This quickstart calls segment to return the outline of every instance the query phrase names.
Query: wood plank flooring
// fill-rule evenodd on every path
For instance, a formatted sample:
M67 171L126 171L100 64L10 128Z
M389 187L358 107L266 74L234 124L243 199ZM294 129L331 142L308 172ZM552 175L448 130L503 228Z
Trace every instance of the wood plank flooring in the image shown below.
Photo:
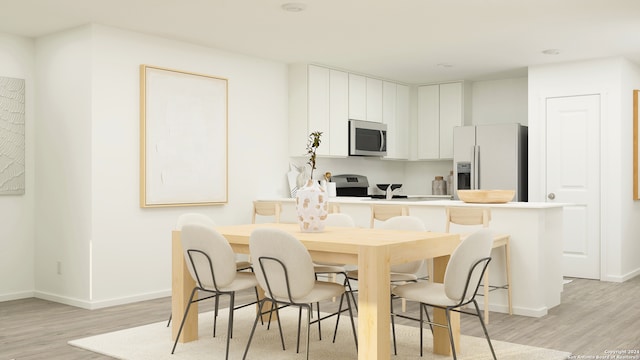
M607 350L640 350L640 307L636 304L640 296L640 276L623 283L614 283L577 279L565 285L561 305L554 307L546 317L534 318L496 313L491 313L488 330L492 339L565 351L594 358L598 355L605 355ZM68 340L161 321L166 321L170 310L170 298L165 298L96 310L86 310L34 298L0 303L0 360L39 360L112 359L67 345ZM482 331L475 317L462 315L462 334L477 336L482 336ZM409 303L408 312L417 311L417 306ZM211 310L210 304L201 304L202 311ZM411 321L398 319L398 323L417 325ZM334 305L327 303L326 311ZM237 301L245 301L240 295ZM250 298L250 292L245 297Z

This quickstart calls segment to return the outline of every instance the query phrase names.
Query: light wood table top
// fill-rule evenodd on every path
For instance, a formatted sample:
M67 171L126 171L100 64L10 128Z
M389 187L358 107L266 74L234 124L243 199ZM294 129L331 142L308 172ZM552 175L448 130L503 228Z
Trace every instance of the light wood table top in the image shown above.
M269 227L281 229L292 234L302 242L309 251L314 261L329 261L357 265L359 270L358 323L358 337L359 343L358 360L390 359L390 265L430 258L434 259L434 281L442 283L449 256L458 245L460 236L455 234L427 232L356 228L326 227L324 231L319 233L308 233L300 231L298 224L281 224L256 224L224 226L214 228L227 238L236 253L249 253L249 238L252 231L259 227ZM173 261L172 292L173 333L174 339L176 334L194 284L186 267L180 242L180 231L172 231L172 257ZM447 329L434 326L434 353L450 355L450 346ZM197 340L197 311L190 311L181 338L182 342ZM454 340L459 348L459 314L454 312L451 320L454 333ZM446 319L443 311L435 309L434 321L446 324Z

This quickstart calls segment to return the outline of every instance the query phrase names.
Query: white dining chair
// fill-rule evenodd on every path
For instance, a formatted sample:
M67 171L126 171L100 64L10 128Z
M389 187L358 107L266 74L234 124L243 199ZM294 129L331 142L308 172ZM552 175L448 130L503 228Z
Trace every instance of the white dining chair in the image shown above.
M258 283L265 293L265 297L259 302L259 307L243 357L245 359L255 332L257 323L262 314L262 308L268 300L275 305L275 311L278 312L278 305L300 307L299 317L304 307L307 311L307 335L306 358L309 359L310 329L311 324L317 322L320 330L320 322L332 316L340 314L345 293L345 287L339 284L323 281L316 281L313 263L308 251L301 242L289 233L279 229L267 228L258 228L252 232L249 242L250 252L256 263L255 270ZM341 298L339 308L337 312L315 320L311 323L311 304L330 299L337 296ZM348 309L350 314L352 329L355 343L357 348L357 335L349 298L346 296ZM280 323L280 317L278 316L282 346L285 351L285 346ZM300 333L300 326L298 326L297 348L295 352L299 353Z
M189 212L191 213L185 213L179 216L176 225L175 229L181 231L184 226L188 224L197 224L211 228L213 228L217 225L213 219L206 215L201 213ZM242 260L236 260L236 270L238 271L251 270L252 265L251 262ZM215 312L214 317L218 315L219 300L216 298L215 305ZM172 319L172 313L169 318L166 326L169 327Z
M423 326L424 320L423 313L427 315L429 325L444 326L434 323L429 319L427 306L445 310L453 360L457 359L456 349L450 321L450 312L454 311L478 317L491 351L494 360L497 359L477 302L475 298L484 274L489 263L493 241L493 236L491 231L487 229L482 229L467 237L459 244L451 255L446 269L443 283L425 282L419 282L396 286L392 291L394 295L413 301L419 302L420 340L420 356L423 356ZM473 304L475 312L469 312L462 309L469 304Z
M453 225L461 225L461 227L478 226L485 228L489 227L491 220L491 209L487 207L464 207L459 206L455 207L445 207L446 221L445 231L449 233ZM510 238L508 236L493 240L493 249L503 248L504 252L505 266L506 284L497 286L490 285L489 280L490 267L486 269L483 287L484 307L484 318L485 324L489 324L489 295L490 291L502 289L507 290L508 311L511 316L513 314L511 276Z
M211 227L198 224L187 224L182 227L181 234L183 252L189 272L195 283L182 319L171 353L174 353L191 306L195 302L200 300L196 296L199 292L215 295L216 303L221 295L229 295L229 312L225 359L229 358L229 348L230 340L233 336L233 315L235 310L256 303L254 302L235 307L235 292L253 288L258 301L257 283L256 276L251 272L237 272L235 255L227 239ZM217 316L214 316L213 336L216 337L216 328Z

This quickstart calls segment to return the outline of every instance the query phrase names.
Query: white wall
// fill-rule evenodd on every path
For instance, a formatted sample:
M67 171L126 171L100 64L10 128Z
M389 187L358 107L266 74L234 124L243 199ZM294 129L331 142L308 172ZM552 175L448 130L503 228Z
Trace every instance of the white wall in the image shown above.
M0 301L10 300L33 296L34 282L34 225L35 181L36 177L34 155L35 140L34 132L36 119L35 112L35 67L34 63L35 47L33 40L0 33L0 76L25 79L25 161L25 195L0 196Z
M510 123L519 123L523 125L527 125L528 119L527 107L528 99L528 86L527 77L516 78L496 80L480 81L471 83L472 109L471 121L474 125L485 124Z
M530 67L529 75L529 201L545 201L545 166L544 162L545 122L544 99L551 97L569 96L589 94L600 94L602 118L600 142L601 146L601 232L601 279L611 281L623 281L640 273L640 254L636 243L640 230L635 219L640 213L640 203L632 201L632 167L631 159L632 151L631 120L630 116L631 102L631 88L640 86L638 75L638 67L621 58L609 58L596 60Z
M37 72L38 76L37 103L38 125L36 129L36 164L38 176L36 183L37 190L36 209L35 288L38 297L55 300L62 296L67 303L78 305L89 297L89 242L91 234L91 86L91 34L86 27L82 30L73 30L37 39ZM56 272L60 262L61 274Z
M640 274L640 220L640 200L631 200L633 196L633 177L624 175L616 178L619 184L618 189L621 197L620 224L622 236L621 241L621 262L620 272L624 279ZM632 109L633 99L632 94L634 89L640 89L640 67L623 59L621 73L622 84L621 99L621 113L622 125L620 137L626 140L622 146L620 164L622 168L631 169L633 161L633 150L626 142L633 140L629 130L633 128L633 116ZM609 173L608 180L612 177Z
M288 170L287 131L287 73L285 64L233 54L179 42L92 24L38 39L38 64L42 80L39 111L46 123L38 129L38 168L42 175L39 185L37 245L36 287L38 296L83 307L93 308L170 295L170 233L178 216L187 211L203 212L222 224L250 222L251 201L261 195L281 194L287 191L285 174ZM139 207L139 69L140 63L224 77L229 80L228 106L229 200L227 205L143 209ZM62 275L55 272L58 260L62 263Z

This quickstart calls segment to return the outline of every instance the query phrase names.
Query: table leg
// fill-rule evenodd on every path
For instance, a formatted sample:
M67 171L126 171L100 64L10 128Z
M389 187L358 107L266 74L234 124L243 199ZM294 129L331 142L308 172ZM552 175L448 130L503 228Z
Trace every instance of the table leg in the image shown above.
M449 337L447 329L439 326L433 326L433 345L434 353L444 355L451 355L451 349ZM434 268L433 277L434 282L442 283L444 280L444 274L449 260L449 256L444 256L442 257L434 258L433 265ZM460 314L456 312L450 312L451 324L454 341L456 345L456 351L459 355L460 347ZM434 308L434 322L442 324L447 324L446 315L444 310Z
M172 339L175 340L188 302L195 283L188 270L183 254L179 231L173 231L172 234L172 327ZM180 342L190 342L198 339L198 302L192 304L180 338Z
M390 266L388 248L364 246L360 248L358 260L358 281L359 285L358 294L358 341L359 345L358 360L385 359L391 359L390 344Z

